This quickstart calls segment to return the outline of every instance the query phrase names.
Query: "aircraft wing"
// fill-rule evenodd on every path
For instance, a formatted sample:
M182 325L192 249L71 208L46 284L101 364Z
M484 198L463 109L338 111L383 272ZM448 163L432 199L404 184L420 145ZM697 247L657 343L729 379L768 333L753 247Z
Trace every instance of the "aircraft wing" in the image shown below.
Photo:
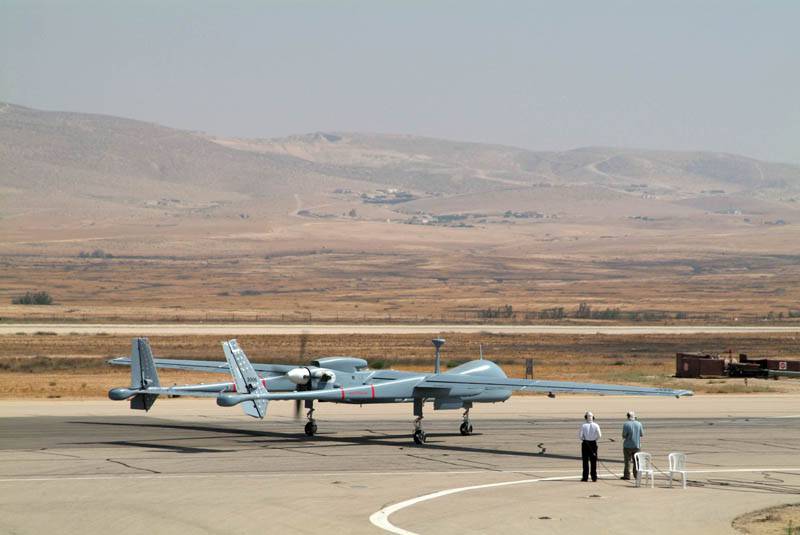
M154 363L157 368L187 370L230 374L230 370L227 362L198 360L172 359L154 358ZM269 373L285 373L298 366L294 365L267 364L253 364L253 368L258 372ZM107 361L113 365L131 366L131 361L130 357L120 357Z
M462 375L439 374L430 376L416 386L420 388L446 388L456 386L476 386L509 388L513 390L555 393L563 392L590 393L604 395L643 395L680 397L694 395L691 390L677 390L673 389L590 383L502 378L471 377Z

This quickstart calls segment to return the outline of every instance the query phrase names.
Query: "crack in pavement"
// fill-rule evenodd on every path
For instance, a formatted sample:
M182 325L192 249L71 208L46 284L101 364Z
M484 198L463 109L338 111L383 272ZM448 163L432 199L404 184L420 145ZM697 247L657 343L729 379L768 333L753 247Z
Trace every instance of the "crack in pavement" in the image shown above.
M417 459L440 463L460 468L478 468L489 471L497 471L497 468L486 468L478 466L474 466L461 464L454 462L448 461L441 459L434 458L408 453L405 456Z
M41 448L37 450L31 450L35 453L39 453L47 455L52 455L76 459L82 459L82 457L75 455L68 454L62 453L57 453L52 451L48 451L48 448Z
M134 466L121 461L115 460L107 457L106 461L112 463L118 464L130 469L142 471L147 472L154 474L161 474L161 472L152 469Z

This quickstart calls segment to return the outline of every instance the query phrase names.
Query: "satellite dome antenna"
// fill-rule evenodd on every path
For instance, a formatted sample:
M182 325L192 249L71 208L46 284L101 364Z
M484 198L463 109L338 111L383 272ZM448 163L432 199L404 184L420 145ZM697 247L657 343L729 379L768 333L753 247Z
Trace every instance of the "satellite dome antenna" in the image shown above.
M440 349L445 343L445 339L441 338L436 338L432 340L432 342L436 349L435 360L434 373L439 375L440 371Z

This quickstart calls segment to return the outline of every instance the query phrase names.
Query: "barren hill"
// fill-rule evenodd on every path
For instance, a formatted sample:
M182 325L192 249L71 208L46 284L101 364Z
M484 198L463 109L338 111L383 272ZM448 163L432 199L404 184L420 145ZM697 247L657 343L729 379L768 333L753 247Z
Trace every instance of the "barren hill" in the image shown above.
M461 311L508 304L530 308L533 295L541 306L575 303L587 299L611 305L739 311L756 306L800 308L800 272L795 245L800 241L800 167L726 154L589 147L559 152L536 152L510 147L399 135L321 132L276 139L226 139L128 119L86 114L42 111L0 103L0 257L7 286L0 288L0 300L32 287L53 289L60 303L107 305L110 290L126 311L139 306L172 307L176 301L220 310L244 304L251 310L336 311L353 315L429 309ZM116 256L112 261L78 259L79 252L101 249Z
M748 191L762 196L769 189L800 188L800 167L783 164L767 163L736 155L706 152L677 152L591 147L559 152L536 152L510 147L449 141L411 136L343 133L316 133L273 140L217 140L226 146L264 154L293 156L307 161L329 165L331 172L338 174L373 171L371 179L380 181L377 175L398 174L407 187L434 191L428 178L450 177L450 187L461 192L470 190L470 186L480 189L491 189L498 184L522 185L541 184L589 184L628 188L632 182L681 194L691 194L716 189L734 192Z

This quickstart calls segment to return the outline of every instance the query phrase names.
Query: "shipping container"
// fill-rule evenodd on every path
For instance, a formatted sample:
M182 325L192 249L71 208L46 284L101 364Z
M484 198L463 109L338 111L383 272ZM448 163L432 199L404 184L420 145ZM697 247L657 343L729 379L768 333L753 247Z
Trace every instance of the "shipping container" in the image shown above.
M693 353L676 353L676 377L687 378L695 378L703 376L725 376L725 361L716 355Z

